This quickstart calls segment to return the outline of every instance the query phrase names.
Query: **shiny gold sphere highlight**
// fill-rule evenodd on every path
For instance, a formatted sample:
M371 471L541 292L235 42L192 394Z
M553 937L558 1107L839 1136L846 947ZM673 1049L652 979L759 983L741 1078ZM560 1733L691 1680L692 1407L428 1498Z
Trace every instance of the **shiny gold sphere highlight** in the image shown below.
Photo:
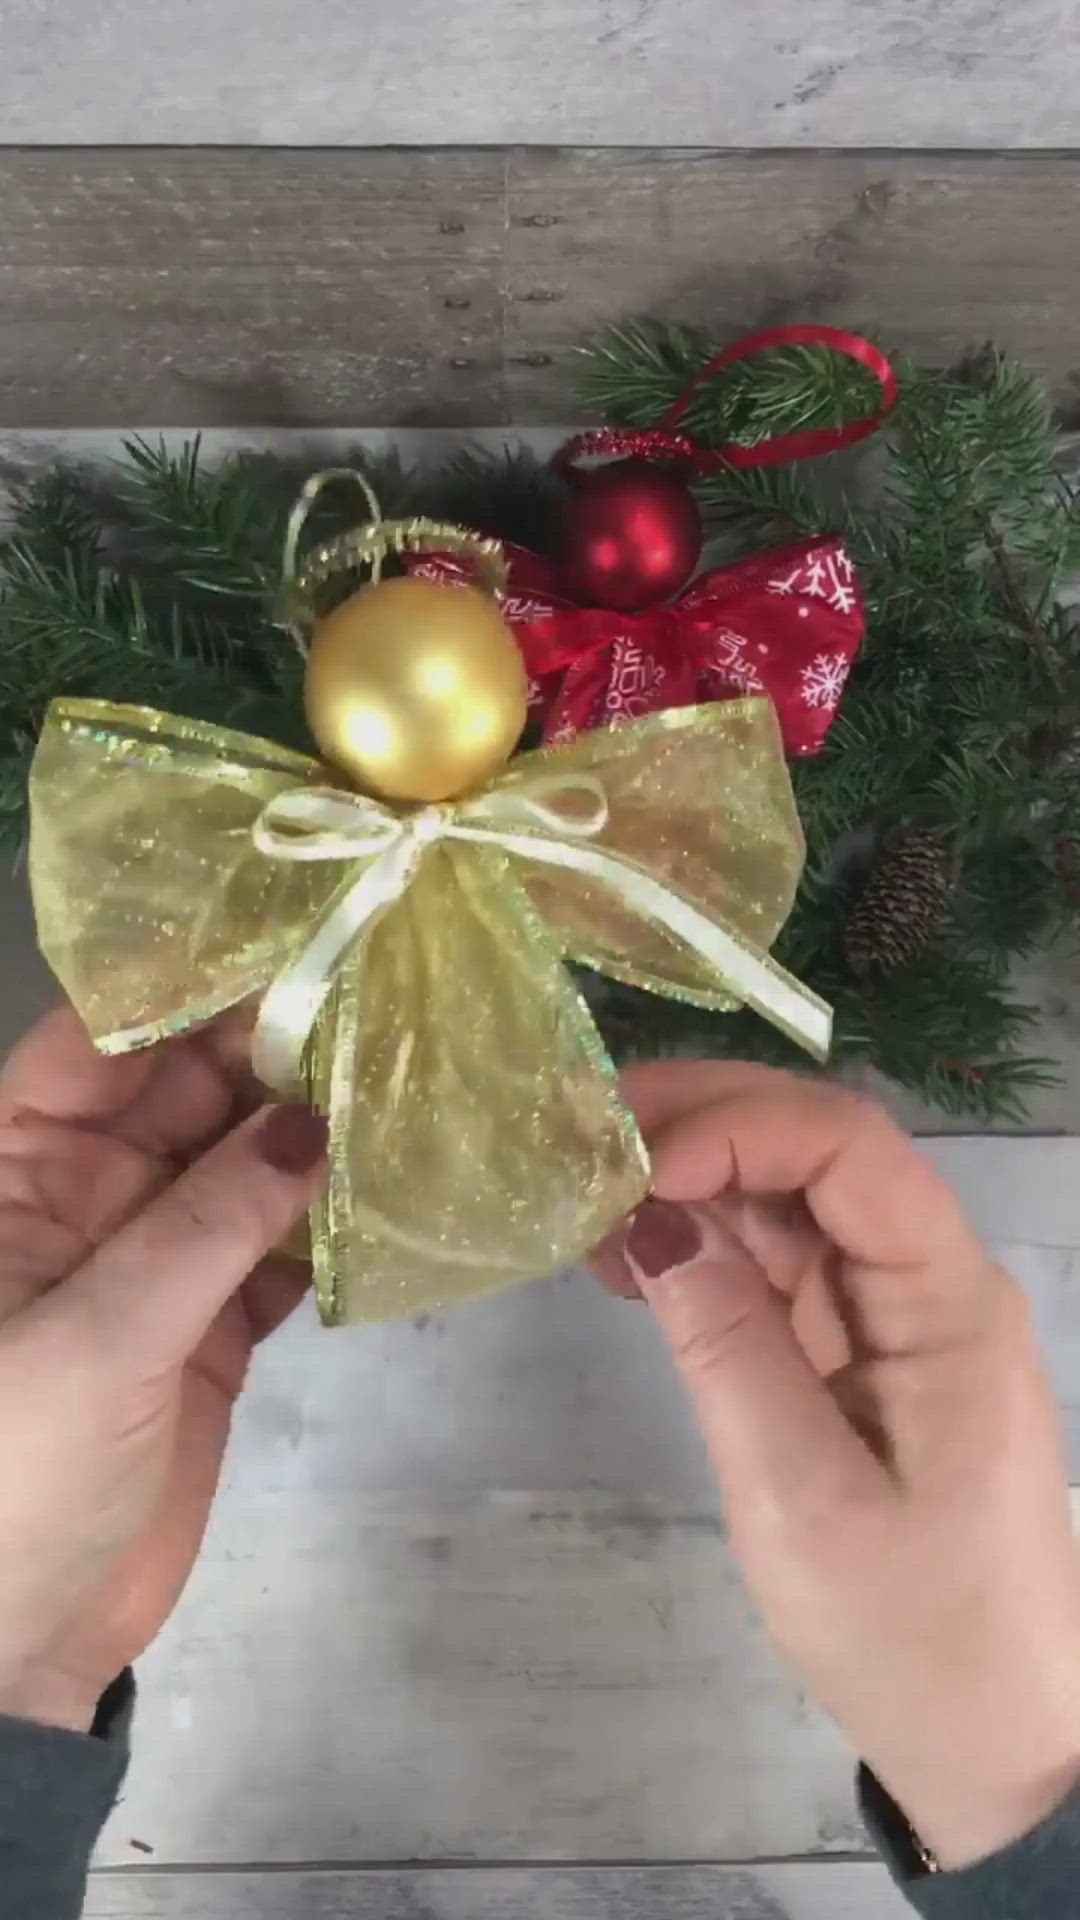
M305 677L305 704L309 725L323 756L362 790L392 802L436 803L462 795L492 777L507 761L523 731L527 709L527 679L517 644L493 599L475 587L447 587L405 575L366 586L315 625Z

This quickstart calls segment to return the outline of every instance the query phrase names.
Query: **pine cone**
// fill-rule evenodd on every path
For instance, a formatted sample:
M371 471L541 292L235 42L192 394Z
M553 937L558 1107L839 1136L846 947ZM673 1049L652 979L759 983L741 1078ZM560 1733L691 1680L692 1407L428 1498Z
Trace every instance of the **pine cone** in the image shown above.
M931 828L911 828L890 844L876 865L859 900L847 922L844 938L844 953L852 972L860 979L885 975L916 960L937 934L943 922L955 885L952 855L943 833Z

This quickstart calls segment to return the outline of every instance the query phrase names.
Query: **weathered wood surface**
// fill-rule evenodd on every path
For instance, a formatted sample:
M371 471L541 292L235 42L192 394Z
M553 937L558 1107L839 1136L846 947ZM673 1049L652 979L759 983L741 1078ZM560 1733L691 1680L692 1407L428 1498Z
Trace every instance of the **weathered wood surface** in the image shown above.
M754 324L798 318L880 323L898 343L939 359L991 334L1048 376L1065 407L1080 405L1080 355L1069 319L1080 297L1077 215L1080 156L647 150L29 150L0 152L0 417L8 427L110 424L525 424L575 417L576 350L599 326L642 314L702 323L722 339Z
M0 243L0 414L7 424L150 420L291 422L348 416L379 423L393 394L393 423L501 417L500 292L495 263L501 258L505 210L504 161L493 153L310 154L179 151L0 153L0 195L7 211Z
M902 1920L911 1913L877 1864L812 1862L750 1867L661 1867L391 1870L159 1875L143 1873L94 1875L85 1920L421 1920L578 1920Z
M183 1607L142 1670L143 1701L134 1768L102 1847L105 1862L140 1864L133 1840L152 1847L160 1863L743 1859L865 1849L853 1802L851 1762L838 1737L783 1675L753 1618L712 1507L700 1499L582 1491L564 1445L558 1493L507 1492L496 1448L481 1471L482 1490L434 1498L416 1489L371 1496L349 1484L364 1471L355 1432L326 1401L321 1360L312 1350L288 1393L256 1393L248 1404L247 1438ZM379 1393L360 1348L350 1338L353 1392L372 1434L382 1418L409 1428L423 1450L455 1455L454 1421L443 1422L405 1365L384 1372ZM496 1405L528 1363L524 1352L486 1364L482 1336L454 1391ZM669 1411L664 1363L657 1351L651 1383L622 1414L662 1426ZM578 1377L575 1434L587 1448L595 1426L587 1378ZM550 1353L531 1357L558 1399ZM318 1488L303 1485L310 1463L322 1456ZM591 1371L614 1360L593 1348Z
M589 1279L566 1277L419 1324L324 1335L303 1315L262 1355L239 1415L227 1476L204 1554L180 1609L143 1665L135 1764L101 1851L104 1864L141 1864L140 1842L160 1865L391 1861L733 1860L858 1851L865 1847L853 1804L851 1758L834 1732L777 1665L727 1551L699 1439L646 1313L605 1299Z
M1023 9L985 0L941 6L938 0L816 0L812 10L795 0L719 8L714 0L503 0L362 0L229 1L112 0L61 9L2 0L4 58L0 73L0 141L341 145L551 141L937 146L1066 144L1074 138L1078 70L1074 0L1029 0Z

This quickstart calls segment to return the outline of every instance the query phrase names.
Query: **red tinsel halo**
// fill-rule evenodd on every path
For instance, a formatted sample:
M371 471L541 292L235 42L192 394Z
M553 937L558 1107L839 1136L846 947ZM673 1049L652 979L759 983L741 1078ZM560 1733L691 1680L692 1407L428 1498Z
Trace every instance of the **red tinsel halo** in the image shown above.
M619 427L600 427L579 432L559 448L552 461L553 469L565 477L578 470L582 461L591 458L635 458L679 464L691 468L695 466L700 450L692 439L684 434L662 429L638 429Z

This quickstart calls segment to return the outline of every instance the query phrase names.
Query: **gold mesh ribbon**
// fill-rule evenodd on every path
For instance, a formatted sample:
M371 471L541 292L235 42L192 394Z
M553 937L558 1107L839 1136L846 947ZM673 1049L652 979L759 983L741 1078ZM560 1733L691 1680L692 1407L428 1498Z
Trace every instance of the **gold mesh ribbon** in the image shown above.
M446 808L405 815L327 785L326 767L261 740L154 711L95 702L56 702L48 715L31 774L31 879L42 950L102 1049L119 1052L179 1032L250 995L266 995L260 1033L275 1078L299 1058L306 1091L331 1117L331 1177L312 1232L316 1291L326 1320L368 1320L450 1303L578 1260L647 1191L647 1158L595 1026L562 963L574 959L642 987L712 1008L747 999L817 1054L827 1049L829 1009L766 957L793 901L804 851L774 713L765 699L668 712L518 758L480 794Z

